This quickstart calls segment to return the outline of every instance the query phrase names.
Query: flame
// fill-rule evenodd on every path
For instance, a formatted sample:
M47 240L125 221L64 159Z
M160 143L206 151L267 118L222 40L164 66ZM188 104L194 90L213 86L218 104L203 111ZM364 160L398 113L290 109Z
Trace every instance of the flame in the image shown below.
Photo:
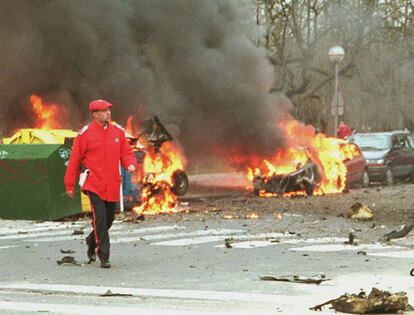
M36 116L36 120L34 128L43 129L43 130L61 128L61 125L59 121L63 121L62 113L65 117L63 108L61 106L54 104L48 104L44 103L40 96L35 95L31 95L30 100L32 107L32 109Z
M177 205L177 198L171 190L173 183L173 174L179 170L183 170L186 163L184 155L178 145L169 141L163 143L158 152L156 152L153 146L149 146L144 136L139 141L136 146L146 148L145 157L143 163L143 171L144 175L143 184L143 188L141 192L141 205L134 207L133 210L140 215L142 213L147 214L170 213L178 212ZM126 126L125 130L134 136L138 135L138 129L131 115L127 120Z
M137 131L138 129L137 125L134 122L133 116L128 116L127 121L125 125L125 131L134 137L136 137L138 133Z
M315 187L314 195L326 194L342 192L345 189L347 169L344 161L360 154L359 150L353 145L349 144L345 141L340 139L328 137L321 133L317 134L312 126L306 126L296 120L280 121L279 126L285 133L287 141L285 148L277 149L273 156L269 159L263 159L258 167L248 167L246 174L247 178L252 181L254 177L259 175L269 177L276 175L287 174L299 169L309 160L316 164L319 168L322 174L322 179L319 187ZM263 197L272 197L277 194L260 191L259 195ZM285 194L287 196L305 194L304 190Z

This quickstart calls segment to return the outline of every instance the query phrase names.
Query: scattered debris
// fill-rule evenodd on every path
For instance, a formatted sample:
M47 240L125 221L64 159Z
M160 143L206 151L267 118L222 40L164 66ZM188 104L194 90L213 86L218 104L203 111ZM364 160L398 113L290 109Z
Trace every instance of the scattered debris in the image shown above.
M393 294L387 291L382 291L376 288L373 288L367 297L365 291L362 291L358 294L345 294L341 296L310 308L310 310L321 311L324 306L331 304L335 311L356 314L379 313L394 313L407 310L409 307L408 298L405 292L401 292Z
M133 296L132 294L118 293L114 293L110 290L107 290L105 293L100 295L102 297L114 297L119 296L124 297L129 296Z
M408 224L410 225L405 225L401 230L395 231L395 230L389 233L388 233L381 237L380 242L387 242L392 239L394 239L401 238L405 236L414 229L414 224Z
M60 249L60 252L63 254L74 254L75 252L75 251L70 249L64 250L66 249Z
M345 241L344 244L351 245L357 245L357 243L355 241L355 236L351 231L348 236L348 241Z
M363 206L360 202L356 202L355 204L351 206L347 213L347 217L357 221L364 221L371 220L374 216L373 212L368 206L364 205Z
M365 256L368 254L364 251L359 251L358 250L357 255Z
M72 256L65 256L60 260L56 261L58 265L69 264L75 265L77 266L81 266L84 265L75 260L76 259Z
M85 232L81 229L75 229L72 234L73 235L83 235L84 233Z
M225 241L225 247L228 248L232 248L231 242L234 240L231 238L226 238Z
M259 276L260 280L266 281L270 281L291 282L296 283L311 284L315 284L319 285L321 283L325 281L329 281L331 279L327 279L325 275L321 274L323 275L321 275L317 277L308 278L295 275L291 276L283 276L279 277L269 276Z
M18 231L17 234L28 234L28 231Z

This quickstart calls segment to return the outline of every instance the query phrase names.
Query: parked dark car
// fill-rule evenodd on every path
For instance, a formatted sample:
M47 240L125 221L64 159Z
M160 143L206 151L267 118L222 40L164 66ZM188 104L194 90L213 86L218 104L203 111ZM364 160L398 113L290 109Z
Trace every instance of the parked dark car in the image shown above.
M414 181L414 149L413 145L414 139L412 134L407 131L393 131L391 132L363 133L355 134L350 137L350 141L357 144L367 161L367 168L370 181L378 181L383 182L388 185L392 185L397 178L408 178Z

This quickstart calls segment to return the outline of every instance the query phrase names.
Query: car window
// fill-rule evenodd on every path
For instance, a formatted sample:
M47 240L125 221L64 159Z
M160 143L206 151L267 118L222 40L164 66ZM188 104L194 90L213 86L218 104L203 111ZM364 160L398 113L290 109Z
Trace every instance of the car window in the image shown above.
M411 135L408 135L409 144L411 148L414 148L414 136L413 134L409 134Z
M408 139L406 135L401 135L397 137L397 144L401 145L399 146L403 148L407 148L409 147L409 143Z
M382 150L389 149L391 146L391 138L389 135L383 134L357 134L352 137L352 142L356 143L361 150L370 150L368 149L377 150Z

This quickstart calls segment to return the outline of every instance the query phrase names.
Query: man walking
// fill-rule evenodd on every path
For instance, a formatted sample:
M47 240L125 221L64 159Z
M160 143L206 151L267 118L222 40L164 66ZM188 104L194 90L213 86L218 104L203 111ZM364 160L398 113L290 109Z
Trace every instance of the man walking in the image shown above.
M125 136L123 128L118 125L110 123L112 104L104 100L94 100L89 105L89 109L93 116L93 122L82 129L75 139L64 179L67 195L73 198L75 191L75 182L82 168L82 173L80 183L82 191L88 195L91 203L93 219L93 230L86 239L88 247L87 254L91 262L96 260L96 252L100 260L102 268L110 268L110 240L108 231L114 219L116 201L119 201L121 180L120 169L120 164L131 173L138 167L135 157Z

